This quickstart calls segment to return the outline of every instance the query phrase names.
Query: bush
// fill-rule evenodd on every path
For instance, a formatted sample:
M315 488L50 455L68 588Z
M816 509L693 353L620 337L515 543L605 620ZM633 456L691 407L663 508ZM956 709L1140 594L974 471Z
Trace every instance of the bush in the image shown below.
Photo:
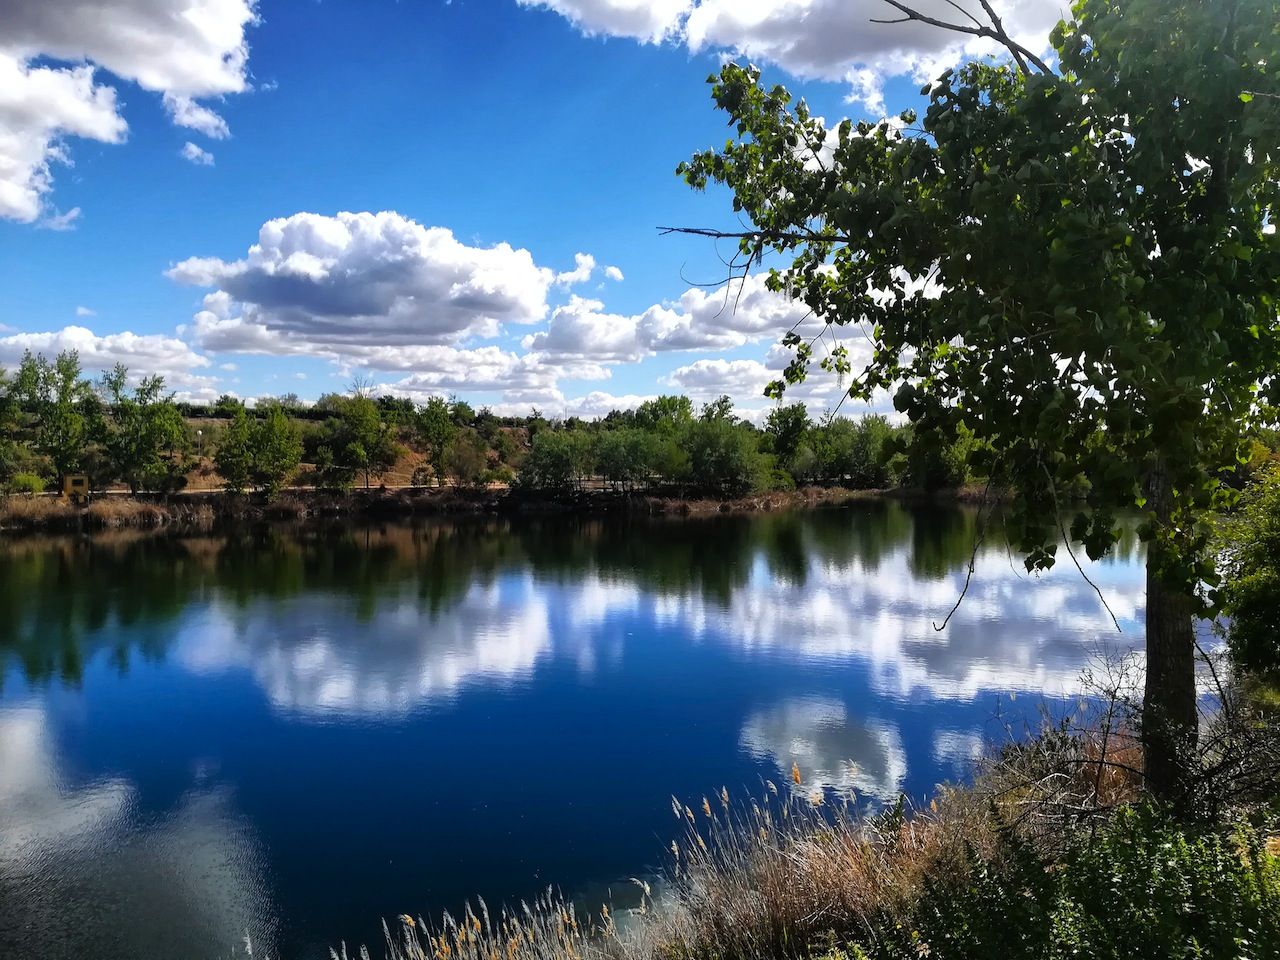
M13 494L22 494L30 497L44 492L46 488L45 481L38 475L26 472L20 472L13 475L8 484L9 492Z
M1239 667L1270 680L1280 679L1280 467L1264 472L1243 496L1239 510L1225 525L1222 571L1223 581L1218 596L1229 619L1227 634L1233 660Z
M857 951L864 956L897 960L928 955L936 960L996 957L1006 960L1077 957L1100 958L1280 958L1280 863L1267 853L1260 837L1249 828L1200 834L1186 832L1154 806L1123 809L1094 835L1081 831L1059 863L1049 864L1008 832L994 857L969 852L967 868L953 875L930 878L907 918L885 918Z

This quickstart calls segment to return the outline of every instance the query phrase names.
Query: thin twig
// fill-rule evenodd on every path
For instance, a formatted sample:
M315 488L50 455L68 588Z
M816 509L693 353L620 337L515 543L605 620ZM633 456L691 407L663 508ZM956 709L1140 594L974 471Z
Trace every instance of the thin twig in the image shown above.
M1060 508L1056 492L1056 486L1046 465L1040 460L1040 466L1047 479L1058 526L1068 553L1081 576L1089 586L1093 588L1104 608L1113 621L1118 633L1124 633L1116 616L1099 587L1088 575L1084 570L1075 553L1069 536L1062 521Z
M979 510L979 530L973 546L962 591L941 625L935 623L931 624L936 632L942 632L961 605L968 591L975 568L977 554L985 538L987 530L986 520L983 516L983 510L986 506L988 493L992 481L988 478Z

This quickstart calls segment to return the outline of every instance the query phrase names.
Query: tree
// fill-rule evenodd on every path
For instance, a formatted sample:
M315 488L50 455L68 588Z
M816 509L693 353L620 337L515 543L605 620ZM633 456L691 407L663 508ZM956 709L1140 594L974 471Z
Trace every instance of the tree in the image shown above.
M488 448L478 433L472 428L466 428L457 432L445 452L444 463L446 472L458 485L477 486L483 485L488 462Z
M1205 512L1230 498L1222 479L1235 467L1247 425L1279 390L1280 240L1273 231L1280 191L1280 41L1273 0L1078 0L1053 34L1056 70L1010 39L996 16L977 26L928 19L897 0L886 0L905 18L993 38L1008 50L1008 62L984 60L944 74L929 87L923 119L907 110L896 124L842 123L832 131L780 87L765 88L756 69L728 63L714 80L713 97L739 133L723 150L700 153L679 169L693 187L727 184L746 230L697 232L739 239L740 264L784 258L767 280L772 291L789 291L829 325L862 324L874 347L870 362L857 371L843 346L815 359L813 341L788 332L796 356L770 395L804 379L812 361L850 379L849 396L868 400L879 389L896 389L895 406L918 426L954 438L964 424L984 452L980 469L1008 487L1012 536L1032 569L1053 565L1058 538L1099 558L1115 543L1117 511L1143 510L1148 551L1147 662L1143 730L1148 786L1165 798L1176 797L1196 730L1192 619L1201 606L1196 584L1216 576L1207 556ZM1088 497L1067 528L1060 522L1060 492L1083 485Z
M275 497L300 463L303 451L301 433L296 422L277 404L268 409L265 415L254 423L250 436L251 465L249 475L253 483L269 497Z
M186 422L166 391L164 377L154 375L144 377L134 389L128 389L128 370L122 364L118 364L101 378L101 389L105 402L105 412L101 426L102 439L113 474L125 483L133 493L143 490L171 492L185 485L186 455L190 448L190 435Z
M664 395L643 403L636 409L635 420L637 426L669 435L676 434L693 421L693 412L692 401L686 396Z
M441 397L431 397L417 412L414 422L417 436L426 449L427 459L438 483L445 475L444 456L457 431L451 416L448 403Z
M634 428L624 428L602 432L597 439L595 453L596 469L601 477L629 492L638 484L647 483L655 468L658 452L658 438L654 433Z
M802 441L812 426L805 406L802 402L779 406L770 411L766 419L765 431L771 440L773 451L782 466L791 469Z
M29 350L24 355L14 378L12 392L20 409L32 419L34 433L33 447L40 455L47 457L56 477L78 472L83 463L89 438L89 419L87 412L91 404L92 390L89 382L83 379L78 352L72 351L60 352L51 364L43 355L32 355Z
M749 427L734 423L731 414L726 411L720 415L706 416L704 407L704 416L688 428L685 444L688 450L690 474L693 482L720 495L737 496L764 486L768 465L758 449L756 438Z
M214 456L214 462L226 490L233 493L241 493L249 483L253 472L252 427L245 409L243 405L235 408L230 421L222 432Z
M326 467L330 472L329 479L334 486L344 487L350 485L351 479L344 480L342 474L345 470L352 476L357 473L363 474L366 490L370 485L372 476L382 477L394 464L400 453L392 427L383 421L378 404L368 396L357 393L333 401L336 415L327 422L327 440L323 446L329 451Z
M590 470L592 455L589 435L580 430L548 429L539 432L534 438L529 452L521 466L520 479L523 484L539 489L564 490L579 487L582 479Z
M1225 548L1222 554L1223 580L1220 590L1223 610L1227 615L1227 636L1233 660L1237 665L1274 683L1280 676L1280 469L1274 467L1267 470L1246 492L1238 511L1228 522L1224 534Z
M703 405L698 418L703 422L723 422L731 424L737 422L738 418L733 412L733 400L727 395L721 395L716 399Z

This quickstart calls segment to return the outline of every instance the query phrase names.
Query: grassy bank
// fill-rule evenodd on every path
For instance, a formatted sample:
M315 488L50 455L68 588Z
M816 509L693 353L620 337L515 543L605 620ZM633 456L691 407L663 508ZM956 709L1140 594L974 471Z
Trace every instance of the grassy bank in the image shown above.
M403 915L387 927L387 955L396 960L854 960L1108 958L1280 958L1280 848L1275 839L1275 735L1259 750L1260 713L1248 709L1240 719L1210 727L1195 815L1175 819L1142 796L1138 742L1108 718L1087 728L1058 725L988 761L970 786L941 788L928 806L912 810L902 804L873 814L807 785L798 767L787 784L766 783L761 796L739 803L725 791L672 805L678 826L661 892L646 891L643 906L621 922L606 909L589 917L551 893L534 905L492 914L484 904L433 924Z

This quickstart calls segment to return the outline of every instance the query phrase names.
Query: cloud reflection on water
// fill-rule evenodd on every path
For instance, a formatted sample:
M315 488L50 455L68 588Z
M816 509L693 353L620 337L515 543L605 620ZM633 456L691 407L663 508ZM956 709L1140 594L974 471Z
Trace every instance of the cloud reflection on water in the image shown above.
M156 817L140 810L136 788L119 776L76 785L59 763L59 751L43 705L38 702L0 711L0 949L7 956L71 956L76 944L91 943L106 956L225 956L250 930L268 948L274 920L262 861L249 824L236 812L230 791L216 786L192 786L171 811Z

